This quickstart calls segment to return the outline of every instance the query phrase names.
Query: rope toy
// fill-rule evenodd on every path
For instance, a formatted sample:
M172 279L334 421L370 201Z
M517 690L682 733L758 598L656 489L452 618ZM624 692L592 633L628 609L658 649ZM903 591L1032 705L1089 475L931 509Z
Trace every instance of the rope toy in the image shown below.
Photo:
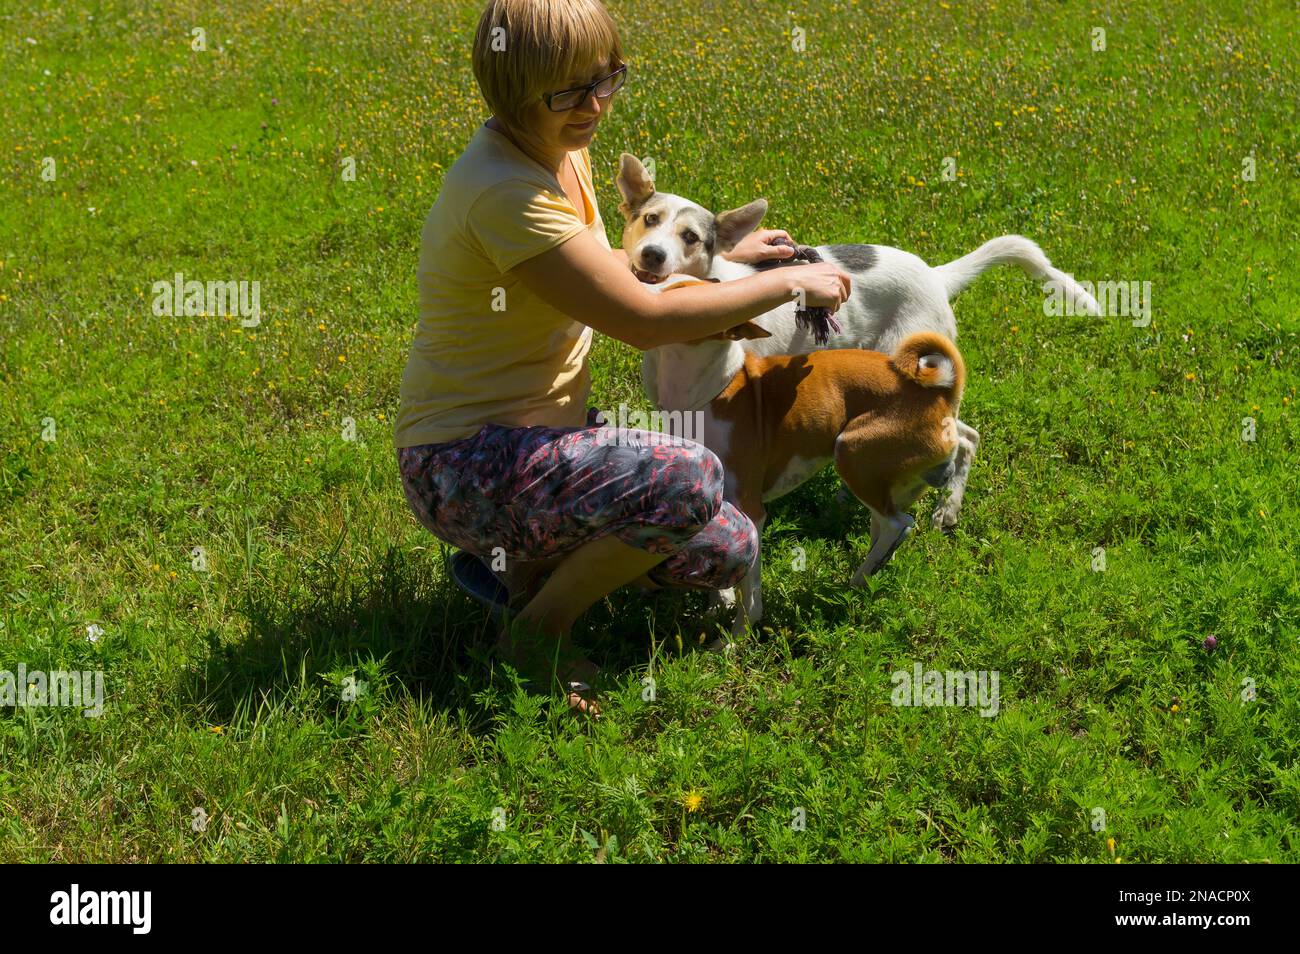
M828 343L831 332L840 333L841 327L828 308L827 307L797 308L796 313L796 321L798 325L811 331L815 343L820 346ZM774 259L752 264L756 270L763 271L778 267L819 263L824 261L813 247L798 245L788 239L777 237L769 244L788 246L795 249L795 255L786 259Z

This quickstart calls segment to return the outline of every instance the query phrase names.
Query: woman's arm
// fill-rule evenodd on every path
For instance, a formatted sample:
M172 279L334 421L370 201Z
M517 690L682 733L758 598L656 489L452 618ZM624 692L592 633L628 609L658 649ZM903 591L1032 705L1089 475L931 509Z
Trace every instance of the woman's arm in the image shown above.
M538 297L575 320L643 350L667 344L694 340L727 330L789 301L802 288L807 306L837 308L850 294L850 277L830 263L775 269L734 281L680 288L671 295L653 294L634 277L623 261L585 232L515 266L513 271Z

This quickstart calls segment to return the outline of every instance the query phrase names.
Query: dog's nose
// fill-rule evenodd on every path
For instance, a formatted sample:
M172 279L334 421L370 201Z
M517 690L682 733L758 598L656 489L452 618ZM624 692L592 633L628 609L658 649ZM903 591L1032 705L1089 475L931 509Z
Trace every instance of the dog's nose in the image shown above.
M666 253L662 248L655 246L645 246L640 253L640 258L644 266L650 268L656 268L663 265L666 259Z

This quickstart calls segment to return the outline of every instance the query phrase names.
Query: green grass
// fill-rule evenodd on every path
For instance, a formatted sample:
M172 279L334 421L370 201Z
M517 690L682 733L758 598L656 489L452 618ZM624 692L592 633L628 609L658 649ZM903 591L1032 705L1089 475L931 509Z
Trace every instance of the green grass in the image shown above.
M567 718L558 701L484 679L475 658L489 624L446 580L446 550L413 520L399 487L390 435L413 322L418 229L447 169L484 115L467 61L478 2L176 4L163 16L122 1L68 6L37 0L4 14L0 90L0 669L102 669L109 708L100 720L61 708L0 709L0 860L670 860L1073 861L1124 862L1300 860L1300 608L1297 463L1300 21L1292 3L1190 0L1139 13L1125 3L720 3L612 1L634 72L592 148L605 222L617 230L616 160L622 150L656 158L659 184L717 210L767 196L769 221L805 243L869 241L902 246L938 264L1004 232L1026 233L1076 277L1152 282L1153 322L1044 316L1040 289L1010 269L986 277L955 305L970 377L962 414L984 437L957 532L920 531L862 593L846 586L868 543L865 511L839 503L829 472L778 504L764 536L767 624L730 662L699 652L701 595L618 593L587 615L577 638L621 682L595 725ZM229 317L155 318L150 285L179 271L204 280L260 280L263 319L254 330ZM924 667L1000 672L1001 711L892 707L890 672ZM593 350L594 405L643 404L633 349L602 339ZM367 684L355 704L339 697L347 675ZM207 52L190 50L193 26L207 29ZM793 27L807 30L807 52L790 49ZM1091 50L1092 27L1106 28L1106 51ZM1244 417L1257 419L1257 440L1240 439Z

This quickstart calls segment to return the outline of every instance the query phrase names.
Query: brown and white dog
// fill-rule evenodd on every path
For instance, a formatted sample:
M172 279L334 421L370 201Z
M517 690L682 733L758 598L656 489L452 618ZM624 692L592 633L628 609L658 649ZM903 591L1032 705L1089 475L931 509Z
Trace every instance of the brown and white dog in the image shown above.
M741 364L729 383L701 410L703 442L719 456L725 472L724 496L752 519L760 535L766 518L765 503L787 494L831 461L849 490L872 511L871 548L852 579L855 586L885 563L914 527L906 510L928 486L942 486L949 480L958 448L957 418L965 379L964 361L954 344L940 333L925 331L911 334L889 355L861 349L825 350L794 356L762 356L744 353L739 341L766 337L768 333L750 321L724 333L694 342L661 347L660 361L689 368L737 359ZM761 555L741 586L733 634L761 618ZM700 282L678 277L655 286L662 292Z

